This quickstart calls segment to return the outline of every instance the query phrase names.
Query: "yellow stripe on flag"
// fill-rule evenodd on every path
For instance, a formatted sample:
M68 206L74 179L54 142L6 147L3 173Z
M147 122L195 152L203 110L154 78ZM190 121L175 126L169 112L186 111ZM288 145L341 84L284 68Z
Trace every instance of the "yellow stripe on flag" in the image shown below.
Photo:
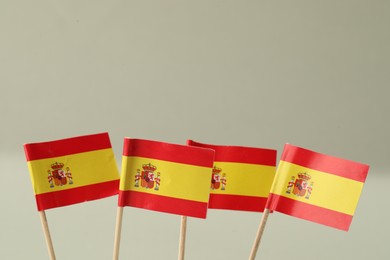
M228 162L215 162L214 166L222 169L221 174L226 174L226 185L225 190L217 189L209 191L210 193L217 194L226 194L248 196L264 197L268 197L269 192L275 175L275 168L277 167L271 166L261 165L255 164L251 164Z
M171 162L160 160L141 157L123 156L122 165L122 173L120 183L120 190L129 190L164 196L201 202L208 202L209 198L209 194L211 173L211 168L191 165ZM137 170L143 171L142 165L149 163L157 167L155 173L160 172L160 184L158 190L153 189L147 189L139 185L139 187L135 187L135 182Z
M353 215L356 208L361 191L362 191L363 183L350 179L324 172L318 171L287 162L283 161L280 161L277 171L275 181L271 189L271 193L272 193L313 205L340 212L351 215ZM295 195L292 192L288 195L287 190L288 184L292 177L298 178L298 173L303 173L305 172L311 176L309 183L313 182L312 190L309 199Z
M44 159L29 161L28 166L35 194L39 194L75 188L92 184L95 184L108 181L117 180L119 176L118 177L117 172L112 170L116 168L115 159L111 158L113 157L112 148L93 151L59 157ZM73 184L67 184L63 186L55 186L51 189L48 180L48 171L52 171L51 164L57 163L64 163L63 170L65 170L68 166L71 173L73 181Z

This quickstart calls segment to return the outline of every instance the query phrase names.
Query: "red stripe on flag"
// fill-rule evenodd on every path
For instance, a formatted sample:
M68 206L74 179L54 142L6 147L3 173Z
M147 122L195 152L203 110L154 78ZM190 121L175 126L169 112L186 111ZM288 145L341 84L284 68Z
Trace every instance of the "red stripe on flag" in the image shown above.
M132 156L149 158L179 163L187 164L212 168L213 166L214 151L210 149L207 149L174 144L147 140L137 139L133 139L125 138L124 142L123 153L124 156Z
M346 231L348 230L352 221L353 216L321 207L309 204L274 194L270 194L269 198L269 202L266 207L273 211L277 211L282 213L314 222L328 226Z
M207 210L207 203L181 199L158 195L150 194L142 192L132 191L127 190L125 191L120 190L119 193L118 206L122 207L129 206L163 212L193 217L202 218L206 218Z
M277 151L272 149L258 148L251 147L233 146L214 145L210 144L205 144L197 142L191 140L187 140L187 144L190 146L194 146L198 147L207 148L215 150L215 162L234 162L252 164L258 164L272 166L276 166L276 161Z
M238 210L244 211L263 212L268 198L260 197L248 196L236 195L214 194L210 194L209 208L214 209Z
M111 148L111 144L108 133L101 133L99 134L89 135L70 138L53 141L37 143L25 144L24 147L27 161L37 160L41 159L57 157L80 153L104 149Z
M49 192L41 194L36 195L36 199L38 210L39 211L45 210L58 207L66 206L70 205L103 198L111 196L118 194L119 180L111 181L88 185L80 187L58 191Z
M369 166L364 164L319 153L295 146L288 144L286 144L282 155L281 160L299 165L305 167L324 172L347 178L361 182L365 182L368 172Z

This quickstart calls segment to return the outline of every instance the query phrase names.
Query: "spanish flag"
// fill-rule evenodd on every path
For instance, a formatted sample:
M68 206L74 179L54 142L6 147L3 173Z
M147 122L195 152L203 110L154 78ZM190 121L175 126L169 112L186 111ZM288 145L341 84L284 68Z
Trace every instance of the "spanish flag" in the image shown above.
M238 210L246 211L263 212L275 174L276 168L276 159L277 151L270 149L235 146L226 146L206 144L188 140L187 145L208 148L215 150L215 158L210 187L210 193L209 208L217 209Z
M37 205L39 211L103 198L118 194L119 180L119 175L113 151L111 145L108 133L99 133L101 134L88 135L53 141L46 142L25 144L24 148Z
M351 161L322 154L288 144L286 144L279 164L277 170L276 176L272 186L266 208L272 210L332 227L343 230L348 231L364 184L368 173L369 166L364 164Z
M206 218L208 199L209 201L209 183L212 171L214 155L214 151L207 149L146 140L125 138L124 143L118 207L130 206L185 216L189 216L201 218Z

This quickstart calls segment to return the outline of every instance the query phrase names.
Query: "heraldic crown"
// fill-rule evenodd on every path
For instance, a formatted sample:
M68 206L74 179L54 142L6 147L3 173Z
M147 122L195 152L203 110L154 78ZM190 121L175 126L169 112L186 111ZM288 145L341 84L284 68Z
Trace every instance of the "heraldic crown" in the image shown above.
M152 172L153 172L158 168L150 163L148 164L143 164L142 167L145 171Z
M223 169L214 166L212 172L214 174L219 174L222 170Z
M298 173L298 178L303 180L308 181L311 179L311 176L305 172L303 173Z
M56 162L52 164L51 167L53 170L58 170L63 168L65 166L63 165L65 164Z

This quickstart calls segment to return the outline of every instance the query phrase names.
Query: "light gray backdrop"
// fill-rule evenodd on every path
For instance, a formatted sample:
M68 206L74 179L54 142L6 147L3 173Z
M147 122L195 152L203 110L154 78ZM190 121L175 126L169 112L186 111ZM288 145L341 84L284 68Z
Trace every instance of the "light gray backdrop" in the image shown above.
M369 164L371 168L350 231L344 232L277 213L270 215L257 259L371 259L387 259L390 252L388 241L390 212L388 199L390 142L389 106L390 50L390 2L382 0L308 1L226 1L222 0L112 1L52 1L46 0L28 1L2 0L0 4L0 168L1 174L0 259L48 259L46 248L22 147L23 143L57 139L106 131L110 133L115 154L120 168L123 137L136 137L184 144L188 137L201 142L274 148L280 155L286 142L321 152ZM112 254L117 197L46 211L58 259L110 259ZM186 259L247 259L262 214L255 213L210 210L206 220L188 219ZM120 259L177 259L180 216L125 207Z

